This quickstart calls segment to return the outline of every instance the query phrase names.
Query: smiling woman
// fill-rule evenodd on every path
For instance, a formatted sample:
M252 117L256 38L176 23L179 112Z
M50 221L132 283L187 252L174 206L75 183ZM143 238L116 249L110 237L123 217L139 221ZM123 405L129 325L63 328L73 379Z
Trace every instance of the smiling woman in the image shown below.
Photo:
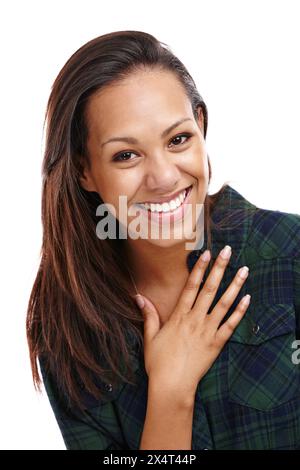
M204 115L200 104L195 118L192 105L184 87L175 75L169 71L157 67L150 70L145 69L132 71L129 76L113 86L95 93L86 106L86 120L88 124L87 150L90 161L84 166L81 184L87 191L93 191L100 195L101 200L116 208L116 217L120 221L120 214L118 201L119 195L126 196L129 205L153 203L150 208L153 221L160 219L164 222L178 220L180 212L172 213L175 208L168 210L167 201L173 201L176 205L176 198L187 188L192 186L189 196L189 205L204 204L208 186L209 170L204 137ZM185 268L184 251L179 249L178 242L180 238L181 224L176 224L164 246L172 249L177 258L181 257L182 266L180 276ZM143 253L149 253L149 240L133 240L135 259L144 257ZM157 271L148 275L157 279L170 270L165 263L163 270L157 265L151 269ZM192 236L192 231L196 223L196 215L194 210L194 219L190 226L190 233L185 232L187 238ZM152 239L151 243L162 247L162 238ZM124 148L124 142L134 145L131 149ZM134 216L128 216L128 223L133 222ZM132 157L125 160L120 159L123 155ZM177 239L176 245L171 243L169 239ZM127 244L133 248L130 237ZM135 277L140 278L142 274L137 272ZM165 280L171 282L169 273ZM149 284L150 278L143 282ZM123 136L116 137L117 133Z
M46 112L47 129L43 171L42 205L43 239L40 265L29 301L27 317L27 333L34 383L41 386L41 372L48 396L68 449L300 449L300 372L291 358L299 327L300 305L300 215L259 209L226 183L217 194L207 194L212 173L205 140L208 122L206 106L189 72L168 46L147 33L138 31L119 31L97 37L77 50L64 65L53 85ZM108 231L107 237L99 236L98 217L105 210L115 220L117 230ZM139 213L140 232L136 230L136 209ZM167 225L168 237L163 236Z

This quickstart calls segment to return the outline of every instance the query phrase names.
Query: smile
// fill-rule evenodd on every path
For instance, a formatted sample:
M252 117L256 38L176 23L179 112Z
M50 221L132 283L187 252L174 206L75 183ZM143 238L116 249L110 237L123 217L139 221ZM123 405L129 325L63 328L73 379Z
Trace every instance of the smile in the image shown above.
M165 213L174 211L181 206L184 202L192 187L193 186L189 186L189 187L184 189L177 197L168 202L165 202L161 204L159 203L141 203L136 204L144 209L146 209L150 212L159 212L157 213L163 212Z

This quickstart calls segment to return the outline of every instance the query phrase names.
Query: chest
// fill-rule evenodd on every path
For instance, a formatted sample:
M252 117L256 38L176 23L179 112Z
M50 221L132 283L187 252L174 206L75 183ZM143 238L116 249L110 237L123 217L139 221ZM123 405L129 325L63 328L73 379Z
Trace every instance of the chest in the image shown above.
M159 315L160 319L161 327L167 321L175 309L179 301L180 296L182 288L177 287L177 288L163 290L155 289L146 293L144 291L144 295L152 302L156 309Z

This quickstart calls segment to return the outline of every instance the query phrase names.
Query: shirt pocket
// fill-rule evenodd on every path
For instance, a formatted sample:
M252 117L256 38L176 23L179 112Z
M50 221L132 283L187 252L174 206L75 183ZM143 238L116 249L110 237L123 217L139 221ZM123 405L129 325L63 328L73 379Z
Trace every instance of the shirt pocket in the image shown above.
M293 360L292 356L295 351L293 347L296 329L295 308L292 303L280 304L272 304L250 305L245 316L235 331L228 343L228 385L229 401L242 405L260 410L270 410L293 399L300 394L299 366Z

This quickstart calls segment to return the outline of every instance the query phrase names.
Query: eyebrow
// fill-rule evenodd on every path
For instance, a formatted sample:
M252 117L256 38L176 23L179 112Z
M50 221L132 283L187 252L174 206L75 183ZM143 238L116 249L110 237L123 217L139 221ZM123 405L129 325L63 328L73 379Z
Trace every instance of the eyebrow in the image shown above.
M126 142L132 144L138 144L139 142L138 140L133 137L121 136L123 137L115 137L111 138L103 143L102 143L101 147L102 147L108 143L118 141ZM170 132L175 128L185 121L192 120L191 118L183 118L177 121L162 132L161 137L162 138L164 138Z

